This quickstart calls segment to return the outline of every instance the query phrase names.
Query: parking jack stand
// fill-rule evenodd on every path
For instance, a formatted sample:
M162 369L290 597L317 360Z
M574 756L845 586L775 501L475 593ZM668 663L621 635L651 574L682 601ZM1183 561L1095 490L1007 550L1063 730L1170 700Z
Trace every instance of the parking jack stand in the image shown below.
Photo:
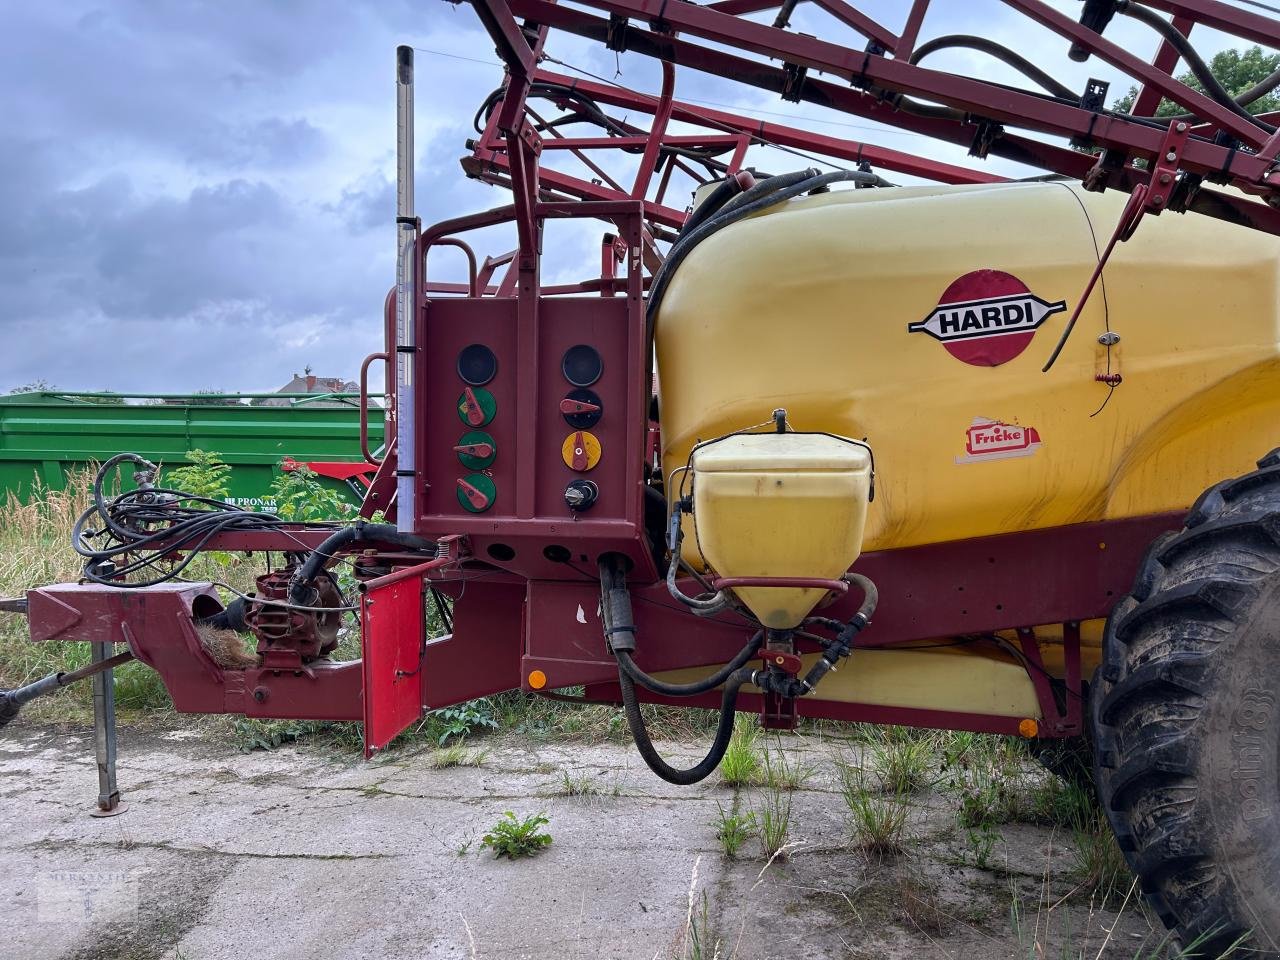
M114 687L114 668L107 668L93 675L94 737L99 786L99 792L96 807L90 814L95 817L112 817L126 812L127 808L121 801L116 779L117 738ZM111 652L107 643L92 643L92 664L97 665L108 659Z

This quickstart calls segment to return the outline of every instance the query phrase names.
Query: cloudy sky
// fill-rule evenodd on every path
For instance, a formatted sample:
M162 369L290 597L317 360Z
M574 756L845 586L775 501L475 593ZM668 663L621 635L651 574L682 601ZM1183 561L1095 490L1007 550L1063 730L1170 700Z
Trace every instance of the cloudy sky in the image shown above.
M364 354L380 349L380 307L394 274L394 46L406 42L417 48L417 211L427 222L506 202L501 190L466 180L458 165L477 105L501 81L501 70L471 8L434 0L110 0L0 0L0 306L0 392L40 379L63 389L132 391L273 390L309 364L319 375L353 377ZM978 33L1011 44L1076 89L1091 75L1114 80L1113 93L1128 86L1103 64L1070 64L1061 40L1024 22L996 0L936 0L921 39L952 32ZM810 107L797 108L759 91L689 72L680 76L678 96L772 119L801 115L815 130L965 162L963 151ZM557 35L547 49L559 59L641 90L658 88L653 63ZM598 261L598 226L568 234L545 267L549 281L585 273ZM941 54L935 63L1006 81L1014 77L978 54ZM1156 43L1142 27L1125 23L1108 36L1147 56ZM886 1L868 4L890 28L899 26L909 3ZM831 22L801 9L795 28L836 39ZM758 162L774 171L805 165L799 158L763 154ZM1198 44L1207 56L1224 46L1224 38L1206 32ZM503 237L489 237L488 253L512 246ZM1055 6L1076 15L1075 0L1055 0Z

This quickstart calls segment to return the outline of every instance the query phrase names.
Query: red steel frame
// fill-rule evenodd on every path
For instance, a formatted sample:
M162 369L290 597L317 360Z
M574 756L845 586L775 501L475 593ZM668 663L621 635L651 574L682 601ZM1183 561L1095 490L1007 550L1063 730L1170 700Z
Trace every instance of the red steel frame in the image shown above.
M361 599L364 664L317 662L300 671L226 670L213 663L191 628L191 618L218 605L212 587L186 584L133 592L94 586L45 587L29 595L33 639L121 642L162 674L180 710L365 720L367 750L379 749L424 710L507 689L583 685L589 699L617 700L616 668L601 635L595 562L604 553L623 553L631 559L640 665L651 672L725 662L752 629L730 615L692 619L668 596L647 538L645 465L654 461L658 425L645 417L652 383L644 314L645 271L661 261L656 239L684 222L685 211L669 202L673 171L700 178L671 148L722 150L725 175L741 171L750 146L769 143L951 184L997 182L989 173L675 100L675 66L708 72L806 101L1086 181L1091 189L1126 189L1147 212L1160 213L1175 192L1151 181L1160 172L1182 178L1185 209L1280 234L1280 135L1266 132L1171 77L1177 56L1164 42L1150 65L1037 0L1004 0L1008 7L1140 82L1140 110L1170 98L1202 119L1188 128L1166 127L910 63L930 3L914 0L896 33L844 0L813 0L860 38L857 48L745 19L784 5L778 0L727 0L701 5L670 0L582 0L573 8L545 0L470 0L508 69L503 91L464 165L470 175L511 187L511 205L435 225L419 234L412 306L415 429L417 504L411 527L441 542L440 558L413 566L411 556L379 553L397 572L364 582ZM880 586L881 608L859 645L885 647L950 636L990 643L995 632L1012 632L1041 706L1041 735L1065 736L1082 730L1079 623L1107 615L1152 539L1182 522L1171 514L1033 531L863 555L857 567ZM494 472L504 485L500 508L473 516L449 504L449 467L434 453L450 430L453 350L476 330L495 340L504 377L493 388L513 415L493 428L510 461ZM610 417L599 427L614 472L597 513L571 517L550 507L566 476L556 458L558 380L547 370L548 350L587 332L597 337L618 382L608 382ZM662 60L664 87L657 98L539 68L551 28ZM543 287L539 273L544 223L569 216L607 221L598 279ZM527 102L534 83L566 85L599 104L652 118L648 131L631 123L607 136L571 137L543 124ZM826 702L818 696L797 701L800 715L1019 733L1019 718ZM1280 23L1212 0L1149 0L1185 33L1197 24L1280 47ZM386 446L369 489L364 511L396 516L397 397L388 390ZM205 549L285 551L319 543L324 533L299 529L216 536ZM1032 625L1063 624L1066 707L1060 709ZM458 234L499 223L514 224L517 250L480 261ZM468 261L465 285L427 278L428 254L441 245L459 248ZM592 159L593 150L638 150L640 167L627 187ZM425 609L431 590L453 599L453 633L427 638ZM386 349L365 362L390 359L400 350L393 295L386 301ZM898 96L918 97L959 111L952 119L907 111ZM571 155L596 175L586 179L548 164ZM1097 156L1040 139L1047 134L1099 147ZM857 600L841 597L824 613L851 617ZM1200 180L1225 183L1262 201L1201 187ZM672 120L705 132L670 134ZM743 696L743 706L763 708L759 697ZM712 696L681 703L712 707Z

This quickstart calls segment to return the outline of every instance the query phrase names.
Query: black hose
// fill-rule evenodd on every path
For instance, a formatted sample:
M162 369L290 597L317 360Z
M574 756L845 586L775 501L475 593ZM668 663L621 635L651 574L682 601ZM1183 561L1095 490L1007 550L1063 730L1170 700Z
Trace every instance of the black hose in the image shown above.
M689 233L709 217L720 210L727 201L743 190L736 177L729 177L718 184L704 200L701 204L697 206L685 220L680 229L681 234Z
M625 558L607 554L598 561L601 586L601 611L606 640L619 665L619 684L628 725L639 752L653 773L673 784L688 785L701 781L717 768L727 748L733 729L737 698L741 686L750 681L753 671L742 666L759 650L762 634L757 634L729 665L709 677L691 684L665 684L641 672L630 658L636 644L636 633L626 581ZM656 751L646 729L635 687L637 680L656 692L674 696L688 696L708 692L724 682L717 732L710 750L700 762L687 769L678 769L666 763Z
M1204 88L1204 93L1221 105L1269 134L1276 132L1276 127L1261 120L1248 112L1221 84L1191 44L1187 37L1154 11L1128 0L1119 0L1116 8L1118 12L1144 23L1158 32L1175 48Z
M942 49L957 48L969 48L991 55L1017 70L1054 96L1062 99L1078 101L1079 95L1012 49L997 42L986 38L970 35L957 34L939 37L922 44L911 56L910 63L915 64L929 55Z
M700 680L684 684L667 683L646 673L635 664L629 652L616 650L615 656L622 671L634 682L657 694L674 697L693 696L709 692L720 686L735 672L740 669L756 656L763 642L764 631L757 631L748 644L728 663L714 673Z
M736 712L736 703L740 687L750 681L753 670L741 669L730 676L724 688L716 734L710 749L704 758L692 767L683 769L671 766L657 752L647 732L633 681L620 665L619 680L626 719L639 753L651 770L662 779L673 784L685 786L700 782L716 770L724 756L732 736Z
M373 524L359 521L333 533L311 552L297 571L291 583L288 598L293 604L306 604L311 598L309 592L312 584L324 568L338 552L355 543L372 542L388 543L414 550L437 550L435 541L399 531L393 524Z

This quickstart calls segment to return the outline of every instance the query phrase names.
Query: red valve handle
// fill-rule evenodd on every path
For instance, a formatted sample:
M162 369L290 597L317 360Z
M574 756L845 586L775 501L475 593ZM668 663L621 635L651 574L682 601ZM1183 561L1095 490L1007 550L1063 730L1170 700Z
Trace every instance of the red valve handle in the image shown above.
M774 650L763 649L759 655L767 664L777 667L787 674L797 675L803 666L803 662L799 656Z
M471 387L466 387L464 390L464 401L463 405L468 423L474 426L481 426L484 422L484 414L477 400Z
M478 509L485 509L489 504L489 499L484 493L474 486L460 478L456 480L458 487L473 506Z
M573 443L572 470L583 472L589 469L589 461L586 450L586 442L582 431L579 431L574 434Z
M599 405L584 401L566 398L560 402L560 413L568 415L598 412L601 408Z
M484 442L471 444L453 446L453 450L458 453L479 458L486 458L493 455L493 448L490 444Z

